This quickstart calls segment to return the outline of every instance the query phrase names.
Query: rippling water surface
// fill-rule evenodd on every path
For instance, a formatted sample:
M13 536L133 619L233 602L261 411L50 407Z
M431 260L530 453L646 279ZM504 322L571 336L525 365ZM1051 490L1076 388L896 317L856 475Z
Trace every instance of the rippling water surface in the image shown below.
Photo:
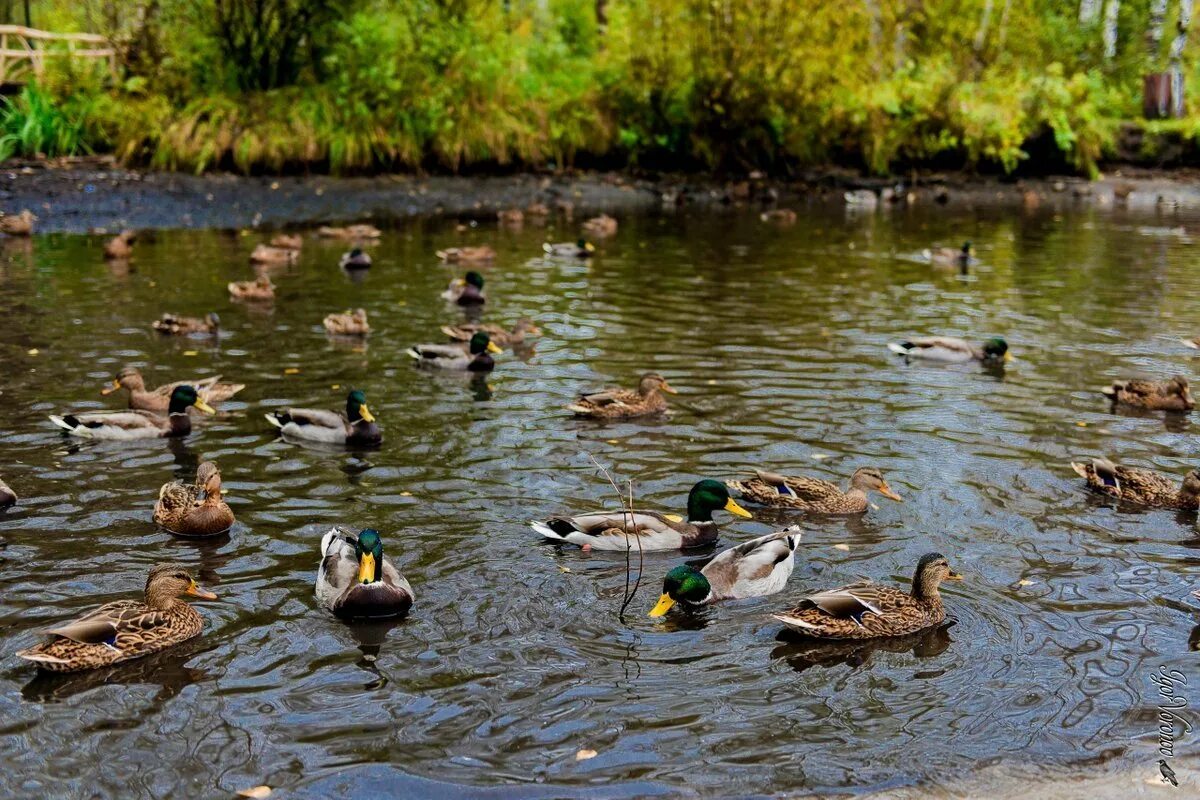
M1200 334L1200 273L1185 219L1082 211L1072 214L965 213L936 209L858 217L820 210L783 229L745 213L630 219L588 264L538 258L543 237L574 238L567 225L516 232L422 221L387 229L366 280L352 282L335 266L342 247L309 239L299 265L274 272L279 298L267 309L229 303L225 282L252 276L246 257L260 234L167 231L140 245L131 265L105 265L96 238L52 234L5 245L0 263L0 473L23 498L0 522L0 750L8 796L219 797L262 782L301 797L393 793L518 797L829 792L948 780L993 759L1087 767L1116 757L1145 764L1157 724L1151 671L1163 664L1199 677L1190 648L1200 574L1194 514L1120 512L1087 497L1067 462L1097 453L1178 474L1197 461L1196 425L1187 417L1111 414L1094 388L1115 376L1196 374L1177 336ZM647 554L644 583L623 623L617 618L626 581L624 557L540 543L527 519L614 502L591 456L634 484L638 504L682 513L689 486L700 477L733 478L756 466L845 480L858 465L879 466L905 499L851 520L808 520L796 570L786 593L655 621L645 617L678 553ZM167 559L186 563L221 600L202 604L204 636L158 656L91 675L38 677L11 655L46 626L98 603L138 594L150 565ZM884 646L814 647L784 636L769 614L809 591L864 577L906 584L920 554L941 550L968 579L945 590L952 627ZM49 412L116 406L97 391L124 364L140 366L151 384L219 373L248 387L185 441L125 445L67 440L45 418ZM501 255L486 272L489 320L532 316L546 333L532 353L504 355L486 382L420 372L402 352L461 315L438 298L453 271L433 257L437 247L486 241ZM320 535L332 523L375 527L418 597L410 618L391 627L346 626L317 608L312 592ZM186 542L156 530L149 517L161 483L192 474L200 459L218 460L239 522L227 538ZM308 449L276 439L262 412L285 405L341 408L349 386L363 388L386 433L382 449L365 452ZM580 389L634 381L646 369L660 370L680 392L668 419L608 425L575 421L561 409ZM1018 360L1005 372L902 364L885 342L921 332L1007 337ZM163 310L220 313L226 329L218 344L156 337L148 323ZM375 330L364 348L328 340L319 322L326 312L363 306ZM921 247L973 240L982 263L967 277L918 262ZM721 516L724 547L793 519L759 512L753 522Z

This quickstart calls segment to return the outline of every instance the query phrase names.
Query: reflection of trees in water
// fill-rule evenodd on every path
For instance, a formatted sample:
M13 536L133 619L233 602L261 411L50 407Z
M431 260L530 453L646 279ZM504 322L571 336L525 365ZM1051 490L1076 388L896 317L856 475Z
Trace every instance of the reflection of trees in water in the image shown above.
M801 672L813 667L832 668L843 664L855 668L868 665L874 652L899 653L910 653L921 660L939 655L949 648L952 641L948 630L956 623L948 622L939 626L906 636L860 641L836 641L822 640L805 637L789 629L779 633L775 639L781 643L770 652L773 659L785 659L794 671Z

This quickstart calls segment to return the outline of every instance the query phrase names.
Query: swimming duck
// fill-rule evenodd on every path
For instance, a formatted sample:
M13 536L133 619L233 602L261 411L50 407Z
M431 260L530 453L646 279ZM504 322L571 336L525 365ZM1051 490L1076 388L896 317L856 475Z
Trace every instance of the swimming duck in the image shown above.
M973 258L973 248L971 242L967 241L958 249L950 247L941 247L922 250L922 257L934 265L955 266L969 265Z
M105 243L104 250L104 255L106 259L128 259L132 253L132 244L136 237L137 233L133 230L124 230Z
M421 365L450 370L464 370L474 372L487 372L494 369L495 364L491 354L503 352L490 339L487 333L480 331L472 335L466 350L459 344L417 344L405 352L418 361Z
M760 219L765 222L770 222L781 225L789 225L797 222L797 215L794 210L783 208L765 211L760 214Z
M323 321L324 326L328 333L337 336L365 336L370 332L370 328L365 310L360 308L353 311L348 310L343 313L332 313L326 316Z
M520 318L510 331L500 326L492 323L481 324L469 323L453 326L444 326L440 329L451 339L463 343L467 342L477 333L481 331L488 334L492 342L501 348L516 346L524 343L527 336L540 336L542 332L529 318Z
M302 249L303 245L303 238L298 234L294 235L278 234L270 240L269 244L273 247L298 251Z
M343 255L339 261L339 266L344 269L349 270L367 269L372 266L372 258L360 248L354 248Z
M149 655L197 636L203 628L203 618L194 608L178 598L185 594L208 600L216 600L216 595L201 589L183 566L176 564L159 564L151 569L145 586L144 601L122 600L109 603L46 632L51 638L42 644L17 652L17 656L32 662L42 669L53 672L75 672L104 667Z
M1072 462L1071 466L1077 474L1084 478L1092 490L1121 501L1157 508L1194 509L1200 508L1200 471L1191 470L1185 475L1181 484L1150 470L1120 466L1105 458L1095 458L1088 464Z
M153 515L154 522L168 531L182 536L197 537L214 536L228 531L235 521L234 513L222 498L221 474L216 463L208 461L200 464L193 484L176 481L168 482L161 487Z
M589 219L582 223L581 228L584 232L597 238L604 238L612 236L616 234L618 229L618 224L617 220L607 215L603 215Z
M443 261L450 263L477 262L492 262L496 256L494 249L488 246L478 246L476 247L455 247L436 251L437 257Z
M374 529L364 529L356 535L343 528L334 527L321 540L321 560L317 577L316 594L320 603L337 616L350 619L395 617L407 613L413 604L414 596L410 584L384 556L380 534Z
M152 323L153 330L166 335L191 335L195 334L210 335L215 335L219 334L220 318L215 312L210 312L203 319L181 316L168 312Z
M1109 386L1101 389L1102 393L1111 399L1114 404L1121 404L1136 408L1175 411L1191 411L1194 407L1194 402L1190 392L1188 380L1180 375L1164 381L1153 381L1136 379L1115 381Z
M581 417L612 419L617 418L629 418L665 412L669 408L661 393L677 394L676 390L669 385L663 376L655 372L647 372L641 377L637 390L631 390L620 388L611 388L596 393L584 394L566 408Z
M589 258L593 256L595 251L595 245L582 238L573 243L543 243L543 251L552 257L571 258Z
M132 367L124 367L117 374L111 384L101 390L101 394L106 395L124 388L129 392L129 408L163 412L168 409L173 391L178 387L184 385L194 387L201 399L209 405L215 405L231 398L246 387L242 384L222 383L219 375L196 381L182 381L160 386L152 390L147 390L140 371Z
M34 225L38 218L29 209L25 209L16 215L0 215L0 232L12 236L28 236L32 234Z
M820 514L861 514L869 509L868 492L875 491L892 500L902 503L902 498L890 488L879 469L870 467L856 469L851 478L849 489L843 490L832 482L805 476L786 476L755 469L756 478L745 481L727 481L728 487L740 493L742 499L763 505L792 508Z
M250 262L257 264L290 264L296 262L299 256L299 249L279 247L260 243L255 247L250 256Z
M216 412L200 398L194 387L184 385L175 387L170 397L166 417L144 410L134 410L119 412L83 412L72 414L49 416L52 422L69 433L78 437L111 440L128 440L187 436L191 431L191 421L187 411L192 406L205 413L212 414Z
M486 298L483 293L484 280L482 275L476 271L468 271L464 278L459 278L452 280L447 290L441 294L444 299L462 306L477 306L486 303Z
M333 411L291 408L278 412L266 413L267 420L281 431L285 437L330 444L373 445L382 442L382 433L366 404L365 395L361 390L352 390L347 396L345 415Z
M640 549L645 551L683 549L711 544L717 540L719 533L712 516L713 511L724 510L741 517L751 518L751 514L739 506L729 495L725 486L715 480L705 479L695 484L689 493L687 522L676 516L638 510L631 514L623 511L590 513L569 517L558 516L529 523L534 531L555 542L569 542L599 550L633 550Z
M754 539L721 552L699 570L690 565L680 565L669 571L664 579L663 590L657 603L649 613L650 618L663 616L677 603L686 608L693 608L729 599L742 599L775 594L784 588L794 568L794 555L801 538L799 526L791 526L784 530Z
M228 283L228 291L233 299L256 301L269 301L275 299L275 288L269 277L264 275L253 281L233 282Z
M793 609L773 616L788 627L808 637L826 639L865 639L907 635L943 622L946 614L938 588L943 580L962 581L962 576L952 571L946 558L938 553L930 553L921 558L916 568L910 593L891 587L867 582L854 584L810 595Z
M11 507L17 503L18 498L15 492L0 478L0 509Z
M325 226L319 228L317 233L319 237L365 242L381 238L382 232L377 228L368 224L356 224L343 227Z
M893 352L903 356L907 359L921 359L945 362L958 363L974 360L989 364L1007 362L1013 360L1004 338L996 337L987 340L980 345L976 345L955 337L924 337L911 339L900 343L889 343L888 348Z
M497 218L500 224L512 227L519 227L523 224L524 218L524 211L514 208L501 210L497 212Z

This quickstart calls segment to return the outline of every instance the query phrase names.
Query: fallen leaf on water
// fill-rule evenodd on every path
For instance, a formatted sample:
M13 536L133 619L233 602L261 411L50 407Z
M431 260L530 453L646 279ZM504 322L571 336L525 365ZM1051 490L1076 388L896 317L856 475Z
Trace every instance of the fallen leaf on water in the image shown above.
M609 439L605 441L609 444L618 444L620 440L616 439Z
M406 497L410 497L412 496L412 492L408 491L402 491L399 495Z
M815 452L810 455L812 459L820 461L832 457L828 454L826 454Z
M569 568L561 565L558 567L561 573L570 573L573 571Z
M298 368L293 367L284 369L284 375L291 375L298 374L302 371Z
M238 790L237 795L248 798L267 798L272 792L271 788L265 785L261 785L247 789Z
M594 758L598 755L597 751L590 749L582 749L577 752L575 757L577 761L588 760Z
M1084 421L1076 421L1075 425L1082 428L1083 427L1087 427L1088 423Z
M337 390L341 388L341 384L334 384L330 386L332 390Z
M706 381L706 385L715 385L717 384L717 380L713 379L709 379Z
M184 356L194 357L199 355L198 351L194 350L183 351Z
M278 189L280 184L276 181L271 183L270 187L273 191Z
M851 548L846 544L841 543L833 545L834 549L848 552Z
M36 348L32 348L27 351L28 356L29 355L34 356L38 355L40 351Z
M1026 579L1022 579L1018 581L1018 586L1029 586L1034 584L1037 582Z

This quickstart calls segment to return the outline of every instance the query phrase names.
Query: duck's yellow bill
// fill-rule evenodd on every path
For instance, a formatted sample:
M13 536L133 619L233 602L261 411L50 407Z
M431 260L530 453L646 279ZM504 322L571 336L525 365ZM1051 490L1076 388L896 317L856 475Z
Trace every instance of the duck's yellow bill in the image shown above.
M361 558L359 567L358 578L359 582L365 584L373 582L375 577L375 559L372 553L364 553Z
M596 248L594 244L590 242L584 244L584 249L588 252L594 252Z
M1013 355L1009 352L1006 351L1003 357L1003 361L1007 363L1008 362L1012 362L1014 359Z
M502 348L501 348L493 342L489 341L487 348L487 352L494 354L499 354L503 352Z
M903 502L902 497L892 490L888 484L884 483L878 490L881 495L897 502Z
M214 409L201 399L197 398L193 405L197 409L202 412L211 415L216 413L215 409Z
M956 581L963 581L964 579L962 574L951 571L947 576L945 580Z
M654 608L649 612L648 616L652 618L662 617L674 606L675 602L668 594L664 593L660 597Z
M216 600L218 596L213 593L203 590L193 579L185 593L202 599L211 600Z
M672 387L664 380L661 384L661 390L670 394L674 395L678 394L678 391Z
M376 418L370 412L366 404L362 404L359 408L359 413L362 419L367 422L375 422Z
M752 518L752 514L744 509L731 498L729 498L723 509L737 516L745 518Z
M101 393L103 395L107 395L111 393L120 389L121 385L118 380L114 379L109 386L102 388Z

